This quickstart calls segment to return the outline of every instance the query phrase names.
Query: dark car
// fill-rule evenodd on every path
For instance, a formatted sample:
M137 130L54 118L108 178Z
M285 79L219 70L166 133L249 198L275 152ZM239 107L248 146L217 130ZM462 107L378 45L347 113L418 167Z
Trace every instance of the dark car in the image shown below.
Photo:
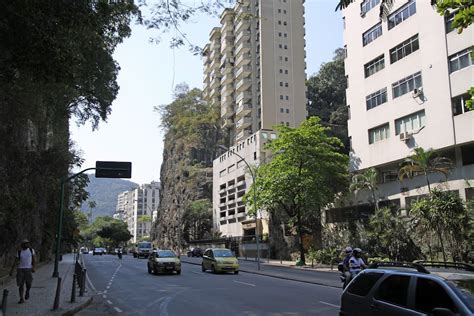
M202 257L203 255L203 250L200 248L193 248L187 252L187 256L190 257Z
M93 253L94 257L95 255L99 255L103 256L101 255L106 254L106 249L104 248L94 248Z
M340 315L382 315L386 316L397 315L474 315L474 266L460 263L407 263L386 262L372 264L368 269L362 271L351 281L342 294L341 299ZM430 271L425 267L430 267Z

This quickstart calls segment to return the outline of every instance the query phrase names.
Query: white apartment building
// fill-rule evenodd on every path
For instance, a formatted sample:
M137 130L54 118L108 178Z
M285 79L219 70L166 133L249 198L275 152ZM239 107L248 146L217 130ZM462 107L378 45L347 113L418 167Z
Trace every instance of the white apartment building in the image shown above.
M128 229L133 236L131 241L135 243L150 236L150 231L154 212L156 212L159 202L159 198L160 182L152 182L149 184L144 184L133 190L123 192L118 195L116 213L114 214L114 218L120 219L127 223ZM148 216L143 218L142 216Z
M379 0L363 0L359 6L355 3L343 11L344 31L344 41L346 50L345 69L348 82L347 101L350 113L348 125L352 151L352 170L362 170L374 166L380 174L378 193L381 200L398 205L403 209L409 209L411 201L428 192L425 179L422 175L400 182L397 176L399 164L417 147L436 149L441 155L451 158L455 165L446 183L443 174L429 174L429 180L436 186L442 185L444 189L457 191L463 199L474 199L474 133L474 111L467 111L464 104L469 97L467 90L474 85L474 66L470 54L474 41L474 34L472 25L461 34L451 28L452 16L445 18L438 14L427 0L396 0L386 22L379 19ZM345 209L327 211L329 221L335 222L342 219ZM367 203L367 197L358 194L356 204Z
M253 218L248 216L242 197L253 181L244 162L239 155L250 165L257 165L263 162L267 157L263 147L266 140L277 136L272 129L277 125L296 127L306 118L306 79L304 15L304 0L241 0L231 9L225 9L221 16L221 26L211 30L209 44L204 47L204 97L212 104L221 108L222 123L229 136L229 150L216 159L213 164L213 194L214 228L227 236L254 235L256 226ZM259 233L268 232L267 216L259 213Z

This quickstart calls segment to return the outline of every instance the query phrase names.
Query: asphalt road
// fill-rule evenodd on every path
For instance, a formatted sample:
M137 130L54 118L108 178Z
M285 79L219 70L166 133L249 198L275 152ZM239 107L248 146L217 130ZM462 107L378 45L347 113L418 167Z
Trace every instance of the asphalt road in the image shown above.
M120 261L116 256L108 255L100 256L84 255L90 281L97 294L92 305L76 315L82 316L97 315L159 315L163 316L186 315L308 315L338 315L341 289L337 288L275 278L242 272L238 275L203 273L200 266L183 263L181 275L151 275L146 272L147 259L135 259L130 255L125 256Z

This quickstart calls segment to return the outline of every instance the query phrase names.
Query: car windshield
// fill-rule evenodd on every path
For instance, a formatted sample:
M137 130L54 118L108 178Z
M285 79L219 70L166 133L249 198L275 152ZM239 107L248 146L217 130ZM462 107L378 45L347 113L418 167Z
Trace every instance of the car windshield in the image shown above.
M138 243L138 248L151 248L151 243Z
M459 295L462 301L467 305L471 312L474 312L474 279L462 279L460 280L454 280L448 281L449 286L455 290Z
M229 250L214 250L214 256L217 257L234 257L233 253Z
M173 251L167 250L159 250L161 251L157 251L158 258L159 257L163 258L170 257L176 257L176 255Z

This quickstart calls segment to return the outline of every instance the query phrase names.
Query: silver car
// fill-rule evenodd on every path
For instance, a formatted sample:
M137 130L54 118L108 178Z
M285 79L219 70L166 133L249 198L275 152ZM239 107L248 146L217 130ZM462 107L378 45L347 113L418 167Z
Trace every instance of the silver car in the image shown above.
M474 315L474 266L466 264L448 263L425 263L421 264L401 263L380 263L372 265L358 274L349 284L344 291L341 297L340 315L381 315L385 316L400 315ZM427 266L433 267L428 272Z

